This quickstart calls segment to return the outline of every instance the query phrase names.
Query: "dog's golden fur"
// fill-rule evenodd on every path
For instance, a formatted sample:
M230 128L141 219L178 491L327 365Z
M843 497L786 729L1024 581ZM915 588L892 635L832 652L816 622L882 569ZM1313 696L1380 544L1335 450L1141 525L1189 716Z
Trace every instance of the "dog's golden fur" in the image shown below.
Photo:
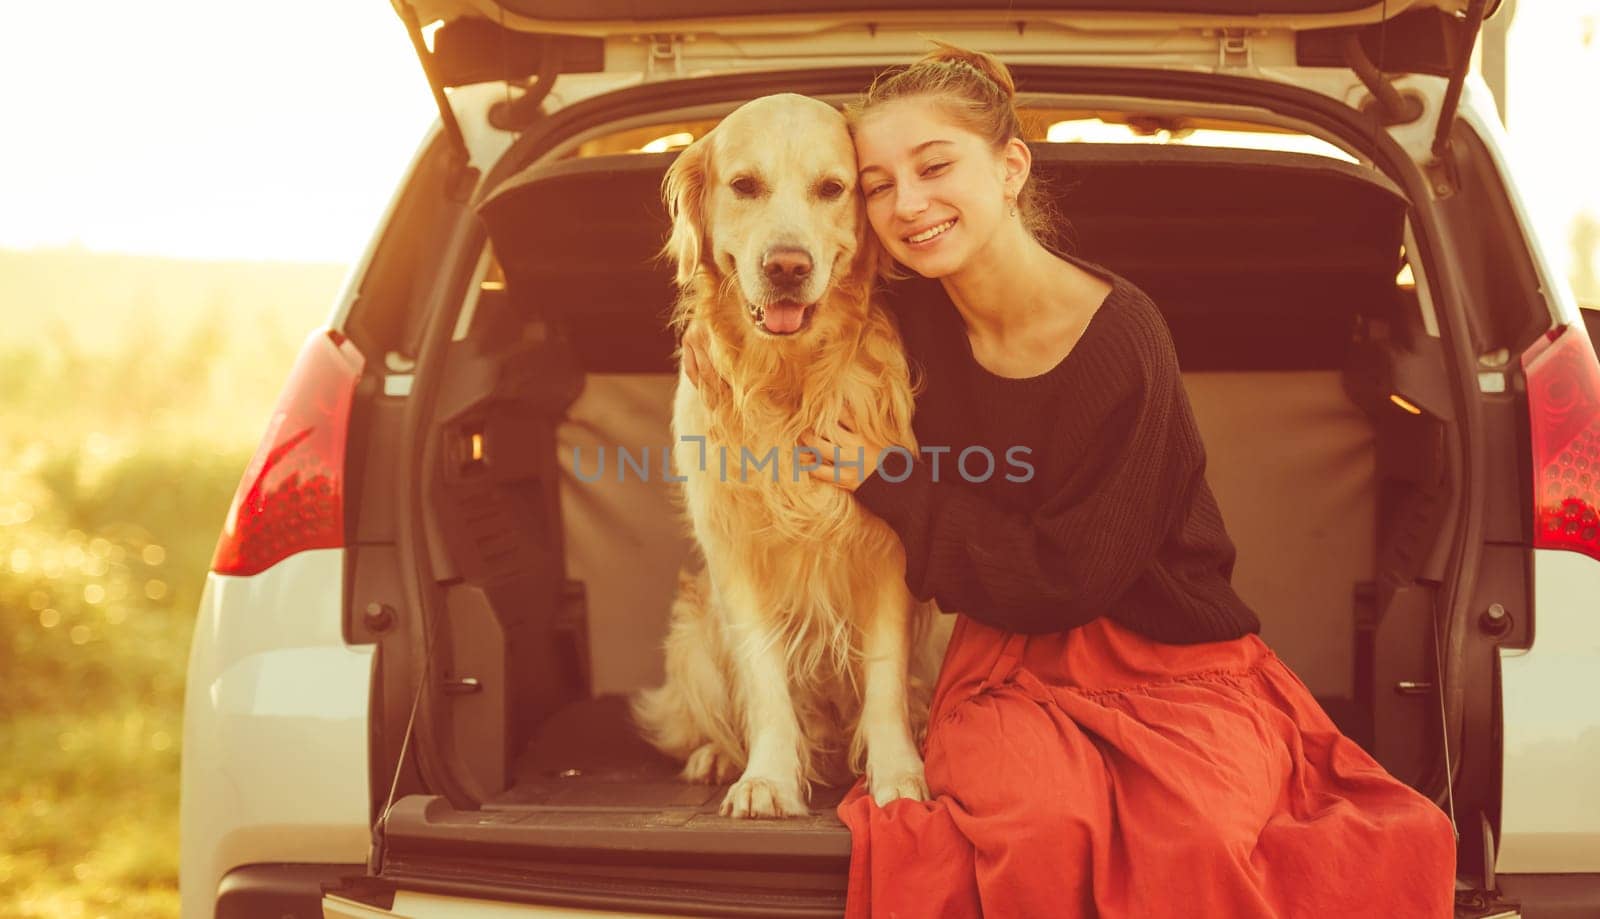
M855 191L855 155L841 115L821 101L786 94L749 102L678 156L662 187L673 223L665 253L675 261L681 295L673 320L684 332L704 328L707 360L728 388L713 406L681 371L673 410L674 456L686 513L705 567L681 574L666 645L666 683L635 699L635 718L654 745L685 762L689 780L723 783L739 775L722 808L734 816L778 816L808 812L803 800L813 783L840 784L864 769L877 799L926 796L915 738L925 723L928 691L938 664L939 640L929 627L932 609L913 600L905 586L903 547L889 526L859 507L848 492L797 469L795 448L809 433L833 434L846 416L868 442L916 447L911 427L913 387L894 322L873 297L879 254ZM811 304L804 328L782 337L764 331L752 306L774 298L761 271L774 245L804 251L815 267L793 299ZM756 177L763 195L736 194L727 184L738 177ZM843 196L828 196L833 181L844 181Z

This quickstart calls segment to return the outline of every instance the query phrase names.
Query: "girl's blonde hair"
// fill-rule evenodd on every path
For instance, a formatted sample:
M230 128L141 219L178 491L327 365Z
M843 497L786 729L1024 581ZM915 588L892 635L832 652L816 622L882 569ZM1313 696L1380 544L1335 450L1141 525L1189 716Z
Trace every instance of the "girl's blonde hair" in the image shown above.
M1023 128L1015 105L1016 85L1007 67L992 55L936 40L934 49L909 66L881 72L858 100L843 107L852 130L868 112L892 101L926 97L938 105L955 124L984 138L997 153L1013 138L1022 138ZM1059 252L1058 220L1050 198L1031 172L1016 200L1021 221L1033 237L1048 248Z

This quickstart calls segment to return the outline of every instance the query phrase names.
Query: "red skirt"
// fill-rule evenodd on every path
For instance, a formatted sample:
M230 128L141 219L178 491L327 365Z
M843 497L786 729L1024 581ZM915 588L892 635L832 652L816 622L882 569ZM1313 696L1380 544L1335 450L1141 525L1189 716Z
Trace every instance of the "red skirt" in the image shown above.
M1334 726L1304 685L1258 636L1187 646L1159 644L1103 617L1070 632L1032 637L1001 632L961 616L938 679L924 754L932 800L877 806L859 782L837 809L853 836L846 917L1309 917L1449 918L1454 910L1455 839L1448 817L1430 801L1395 778Z

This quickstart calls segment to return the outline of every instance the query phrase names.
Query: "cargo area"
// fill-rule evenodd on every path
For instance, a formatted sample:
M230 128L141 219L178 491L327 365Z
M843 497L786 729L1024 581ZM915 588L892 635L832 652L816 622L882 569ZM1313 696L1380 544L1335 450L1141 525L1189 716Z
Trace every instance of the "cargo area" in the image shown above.
M667 266L653 258L667 230L658 189L672 152L576 157L534 167L507 183L480 209L491 239L452 338L434 406L423 500L440 606L432 621L445 680L434 698L434 735L471 803L415 794L397 801L386 824L385 876L428 878L429 889L536 888L544 901L577 904L614 881L613 898L662 894L706 915L762 896L775 914L824 915L840 907L850 838L831 810L843 789L819 792L810 819L749 824L715 816L724 789L677 782L677 766L640 740L626 715L626 694L660 683L667 615L678 571L693 555L664 465L676 365L666 319L674 295ZM1305 153L1144 144L1035 144L1035 166L1068 219L1071 251L1106 265L1145 289L1165 311L1208 455L1207 475L1239 553L1233 583L1263 621L1263 637L1295 670L1338 724L1403 781L1423 783L1439 752L1438 696L1395 689L1434 680L1432 623L1458 484L1451 469L1445 361L1425 288L1405 252L1407 203L1397 187L1365 166Z

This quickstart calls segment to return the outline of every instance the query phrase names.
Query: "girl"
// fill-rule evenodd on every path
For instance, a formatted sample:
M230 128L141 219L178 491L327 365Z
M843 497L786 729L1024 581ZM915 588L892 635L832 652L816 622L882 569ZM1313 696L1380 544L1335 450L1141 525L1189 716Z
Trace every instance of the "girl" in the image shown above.
M1142 290L1102 266L1052 251L1006 68L988 55L943 45L909 67L883 75L848 109L869 221L889 257L920 277L890 291L907 354L923 375L913 428L925 450L912 465L891 458L879 469L826 462L812 474L847 490L894 529L905 545L909 587L959 616L935 693L924 753L931 801L876 802L858 785L838 808L854 839L848 905L850 916L1451 916L1456 843L1447 816L1339 733L1304 685L1258 636L1260 622L1230 586L1235 552L1204 474L1204 454L1164 319ZM849 434L808 443L827 457L879 456L886 447ZM718 386L700 376L696 342L685 342L686 367L699 386ZM939 304L913 309L893 301L937 279L915 302Z

